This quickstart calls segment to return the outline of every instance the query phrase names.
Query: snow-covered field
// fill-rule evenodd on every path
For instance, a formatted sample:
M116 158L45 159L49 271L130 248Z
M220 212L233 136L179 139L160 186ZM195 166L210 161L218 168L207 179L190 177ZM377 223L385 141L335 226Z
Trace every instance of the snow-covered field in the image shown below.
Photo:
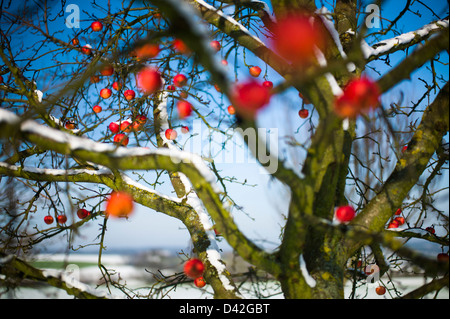
M112 276L117 279L119 277L131 287L136 288L141 288L139 291L144 295L148 294L150 287L153 285L144 279L151 279L151 274L145 271L144 267L135 267L130 264L130 256L107 254L102 257L102 263L109 269L114 269L116 273ZM74 266L70 263L79 263L96 264L98 256L87 254L77 254L75 255L40 255L39 260L51 261L58 262L64 260L65 262L72 271L73 276L77 278L82 282L94 287L102 276L99 268L95 265L91 265L80 267ZM52 298L57 299L74 298L61 290L51 287L46 287L34 288L24 287L16 289L15 294L8 293L0 295L0 299L10 298L21 299L35 299ZM179 299L189 299L212 298L212 290L207 286L202 289L197 288L192 284L179 285L168 293L164 298ZM411 291L427 282L423 277L398 277L393 279L393 283L396 289L404 294ZM380 296L375 293L376 284L366 284L357 288L355 298L378 299L389 299L396 296L393 290L387 292L384 296ZM260 290L264 296L273 299L282 299L283 297L276 282L265 284ZM250 284L244 284L241 288L241 293L247 298L253 299L256 296L252 293L255 287ZM97 289L106 292L117 298L125 298L126 296L120 290L112 288L109 293L103 285ZM439 299L449 299L449 289L444 289L435 297ZM345 297L348 298L352 290L352 282L348 281L345 287ZM383 276L380 280L387 285L387 289L394 287L387 277ZM175 270L167 268L161 272L169 274ZM434 294L430 294L427 298L435 298Z

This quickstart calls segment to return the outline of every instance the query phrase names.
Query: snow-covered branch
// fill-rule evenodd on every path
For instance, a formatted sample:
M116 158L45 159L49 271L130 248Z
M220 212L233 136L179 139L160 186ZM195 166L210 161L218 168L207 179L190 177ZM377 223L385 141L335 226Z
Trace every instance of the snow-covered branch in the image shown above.
M371 46L367 44L366 40L362 40L361 45L362 51L365 59L370 61L374 60L383 55L389 54L406 48L425 40L434 34L447 28L448 33L449 19L444 19L426 25L421 28L414 31L408 32L390 39L384 40L377 43Z

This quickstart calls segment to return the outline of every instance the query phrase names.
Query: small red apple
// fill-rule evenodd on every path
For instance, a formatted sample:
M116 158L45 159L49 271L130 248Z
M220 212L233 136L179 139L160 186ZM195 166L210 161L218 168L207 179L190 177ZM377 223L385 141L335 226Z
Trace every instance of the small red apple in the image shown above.
M395 215L400 215L402 212L402 208L398 208L395 213Z
M230 115L234 115L235 113L235 107L234 109L233 105L229 105L227 108L227 110Z
M100 105L96 105L93 107L93 111L96 113L100 113L102 111L102 107Z
M214 51L218 52L221 48L221 45L219 41L215 40L214 40L210 42L210 46L214 49Z
M136 121L142 124L145 124L147 121L147 117L145 115L141 114L142 115L138 115L136 118Z
M59 224L63 224L66 223L67 219L66 215L62 214L61 214L57 216L57 221Z
M99 21L94 21L96 22L92 22L91 27L92 31L97 32L102 30L103 26L101 22Z
M78 38L73 38L72 41L72 45L74 46L78 46L79 45L79 41Z
M130 121L126 120L122 122L120 122L120 130L126 132L130 132L131 130L130 124L131 125Z
M122 88L122 83L121 83L117 81L113 82L112 86L114 90L118 91L119 90Z
M183 41L179 39L175 39L173 42L173 45L174 47L179 53L184 54L188 54L190 53L190 49L187 46Z
M197 277L199 278L195 278L194 282L195 286L199 288L203 288L206 284L206 282L204 278L202 277Z
M341 206L336 209L335 215L337 220L342 223L350 222L355 216L355 211L352 206L348 205L344 205L346 206Z
M108 127L111 132L114 133L114 134L119 132L120 130L120 125L116 122L111 122Z
M226 59L222 59L221 62L222 65L227 66L228 65L228 61Z
M256 77L258 77L261 73L261 68L258 66L253 66L249 68L249 72L251 76Z
M265 87L269 88L270 89L274 88L273 87L273 82L269 81L264 81L262 85Z
M124 92L124 95L125 99L129 101L134 99L135 97L135 91L130 89Z
M181 74L178 74L174 76L173 80L173 84L177 87L182 87L186 85L187 81L187 77L185 75Z
M189 133L189 127L187 126L183 126L181 127L181 131L184 135L185 134Z
M297 65L302 66L310 64L315 58L315 49L324 49L326 42L326 36L320 27L320 23L316 21L310 21L314 19L310 13L301 11L287 11L284 15L279 17L275 28L274 29L273 46L283 57Z
M137 73L137 83L138 87L142 90L144 94L149 95L155 92L161 88L162 87L162 83L161 74L155 69L151 67L147 67Z
M405 222L405 218L403 217L397 217L393 220L396 220L398 222L399 226L403 225Z
M129 137L122 133L119 133L114 136L113 141L118 144L123 146L127 146L129 141Z
M94 84L95 83L101 82L100 81L100 77L98 75L94 75L90 77L90 82Z
M398 228L400 224L399 223L398 221L394 219L394 220L391 221L388 225L388 229L397 228Z
M186 275L187 276L193 279L195 279L201 276L202 276L203 273L205 269L204 265L202 261L196 258L191 258L193 259L190 259L185 263L183 268Z
M231 95L232 102L235 107L236 111L242 116L248 118L254 118L257 112L269 103L271 95L269 89L258 82L253 80L246 82L237 84L233 89Z
M431 234L435 234L435 230L433 226L429 226L431 227L426 227L426 231L430 232Z
M192 104L187 101L183 100L179 100L177 103L177 108L180 119L183 119L191 115L192 111Z
M383 286L378 286L375 290L376 294L379 295L384 295L386 292L386 288Z
M408 148L408 145L404 145L406 146L403 146L401 152L402 150L402 153L406 152Z
M365 77L351 79L344 89L343 94L335 100L334 107L336 114L344 118L355 118L360 114L365 113L376 108L379 104L380 90L377 83Z
M83 208L82 208L77 211L77 215L79 219L83 219L89 216L90 214L91 213L87 210Z
M188 98L189 95L187 91L184 90L180 92L180 97L184 99Z
M74 122L71 120L67 120L65 123L65 128L69 130L72 130L76 128L75 122Z
M107 200L105 212L108 216L117 217L128 217L132 213L134 208L134 204L133 199L131 195L123 191L113 191Z
M86 55L90 55L92 53L92 49L91 51L92 47L88 44L87 44L81 48L82 53Z
M136 48L135 52L138 59L138 60L145 59L150 59L154 58L158 55L160 51L160 47L159 44L151 43L146 43L140 47Z
M169 140L174 140L176 139L178 134L177 133L174 129L170 129L170 128L165 131L165 137Z
M308 110L303 108L304 109L300 109L298 113L300 117L300 118L304 119L308 117L309 116L309 112Z
M50 224L52 224L54 220L54 218L50 215L46 215L44 218L44 222L49 225Z
M100 92L100 96L104 99L108 99L112 94L112 90L108 88L103 88Z
M166 91L174 92L176 89L177 88L173 85L168 85L166 89L168 90Z
M106 76L110 76L114 74L114 67L111 65L107 65L103 67L102 68L100 71L101 75Z

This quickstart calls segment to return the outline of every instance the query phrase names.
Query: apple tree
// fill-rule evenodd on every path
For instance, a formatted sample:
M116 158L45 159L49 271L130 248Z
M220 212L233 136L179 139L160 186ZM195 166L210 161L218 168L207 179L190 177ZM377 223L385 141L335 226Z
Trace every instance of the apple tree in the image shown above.
M201 277L212 288L215 298L242 298L238 277L229 271L216 242L218 233L240 257L278 283L285 298L344 298L344 283L351 279L354 290L375 275L381 277L394 269L406 273L410 267L431 280L408 294L382 282L376 293L406 298L418 298L448 287L448 137L449 123L448 48L449 42L448 3L431 6L424 2L407 0L405 4L349 0L323 1L297 0L149 0L120 2L93 1L88 7L56 1L29 3L2 2L0 17L0 132L1 146L0 281L12 287L23 278L46 282L80 298L102 298L95 290L74 286L29 264L26 257L35 247L65 232L70 239L91 223L99 223L98 250L101 258L108 219L126 218L136 204L180 220L190 234L193 250L185 256L185 272L171 284ZM213 153L191 151L186 147L187 141L200 138L189 131L195 119L210 133L199 142L226 150L231 134L238 134L263 171L290 191L278 247L269 250L250 239L234 220L239 206L226 191L230 184L246 189L245 176L223 177ZM262 128L278 128L269 118L282 118L285 124L275 152ZM407 243L412 240L440 245L442 253L431 258ZM98 263L106 281L131 295L133 290L111 280L107 269ZM163 193L161 186L167 176L173 193Z

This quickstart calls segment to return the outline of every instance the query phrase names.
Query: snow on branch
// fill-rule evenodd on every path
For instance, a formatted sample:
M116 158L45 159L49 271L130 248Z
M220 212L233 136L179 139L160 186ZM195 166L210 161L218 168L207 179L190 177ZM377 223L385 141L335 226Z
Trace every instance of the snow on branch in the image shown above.
M215 13L235 26L241 31L261 44L265 46L265 45L259 38L254 35L245 27L237 21L222 11L209 4L202 0L195 0L196 3L210 11L214 12Z
M418 43L423 40L427 39L432 34L440 31L449 27L449 19L444 19L426 25L421 28L417 30L405 33L399 36L381 41L371 46L367 44L366 40L362 40L361 45L362 51L365 59L373 60L382 55L388 54L412 45Z

